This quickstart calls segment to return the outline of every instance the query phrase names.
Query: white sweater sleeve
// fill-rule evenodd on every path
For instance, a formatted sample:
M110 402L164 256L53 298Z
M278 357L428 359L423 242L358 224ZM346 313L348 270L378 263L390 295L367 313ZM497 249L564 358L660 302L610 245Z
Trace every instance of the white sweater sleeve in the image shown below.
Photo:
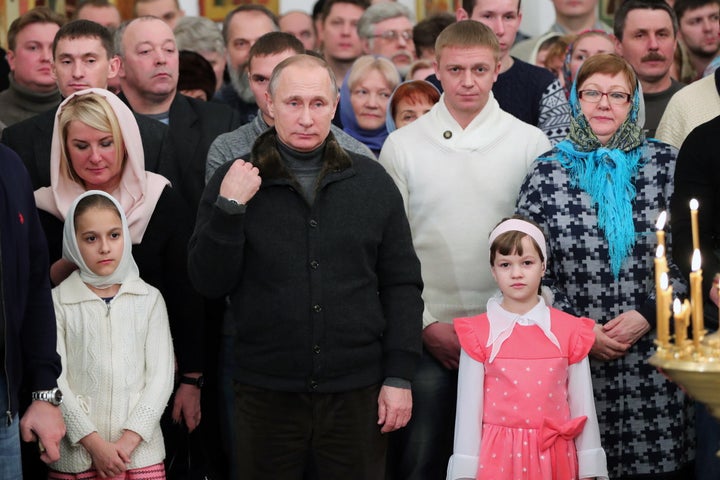
M66 425L66 434L67 438L73 445L77 445L81 439L98 430L89 415L89 410L82 398L78 398L69 385L67 378L68 367L67 362L66 328L67 324L66 316L61 304L57 298L58 293L55 288L53 291L53 298L55 307L57 338L56 342L57 352L60 356L62 368L61 374L57 380L58 387L63 393L63 400L61 407L64 421Z
M147 442L156 429L163 411L172 392L174 375L174 363L173 348L166 307L163 299L159 292L155 291L155 300L149 313L149 323L147 336L145 344L145 387L142 391L139 400L130 413L122 428L136 432Z
M575 438L575 442L578 458L579 478L595 478L608 480L608 474L605 451L602 447L597 419L589 364L589 360L586 356L581 362L569 366L568 377L568 389L569 405L571 418L582 416L587 416L587 420L581 434Z
M475 479L477 474L482 428L484 380L485 373L483 364L471 358L465 351L461 350L458 379L457 407L455 425L454 450L448 465L447 480Z

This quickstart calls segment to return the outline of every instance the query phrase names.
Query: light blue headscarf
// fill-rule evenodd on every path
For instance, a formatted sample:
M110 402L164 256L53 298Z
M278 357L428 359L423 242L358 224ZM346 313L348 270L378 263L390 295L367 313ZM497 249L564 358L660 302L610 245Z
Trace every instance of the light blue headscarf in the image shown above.
M567 169L572 185L588 193L597 211L598 225L603 231L609 246L612 273L617 279L624 259L629 255L635 243L636 234L633 219L633 201L636 196L634 178L643 163L642 154L644 135L641 127L638 123L638 114L641 102L640 89L636 86L631 108L627 117L605 146L601 145L600 141L592 131L580 108L576 82L574 81L569 98L573 116L568 137L563 141L556 145L557 154L547 159L558 161Z

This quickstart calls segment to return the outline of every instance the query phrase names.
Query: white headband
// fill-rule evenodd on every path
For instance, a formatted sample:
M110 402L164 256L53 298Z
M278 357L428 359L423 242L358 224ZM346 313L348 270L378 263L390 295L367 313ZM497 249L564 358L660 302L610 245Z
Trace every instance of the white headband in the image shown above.
M489 244L491 247L493 243L501 234L512 231L517 231L525 234L531 237L539 246L545 262L547 260L546 245L544 235L541 230L534 225L526 221L518 219L509 219L499 224L491 233L489 237Z

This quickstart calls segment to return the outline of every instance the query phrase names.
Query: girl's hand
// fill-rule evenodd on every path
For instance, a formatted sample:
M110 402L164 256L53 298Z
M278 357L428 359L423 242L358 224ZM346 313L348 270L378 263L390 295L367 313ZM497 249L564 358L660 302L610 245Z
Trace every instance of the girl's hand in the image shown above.
M116 445L112 443L104 441L96 431L80 440L80 442L86 449L92 458L93 467L97 470L100 477L105 478L116 476L124 472L127 468L125 463L118 453Z
M120 439L115 442L116 449L120 457L126 464L130 463L132 454L142 440L141 436L135 432L130 430L124 430L124 431Z

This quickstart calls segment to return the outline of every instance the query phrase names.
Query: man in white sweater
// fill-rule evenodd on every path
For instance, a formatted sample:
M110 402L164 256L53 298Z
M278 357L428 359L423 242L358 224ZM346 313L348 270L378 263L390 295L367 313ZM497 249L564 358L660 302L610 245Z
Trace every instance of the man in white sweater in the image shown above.
M415 122L392 133L386 141L379 159L396 183L403 197L413 236L414 245L421 262L424 283L423 356L413 387L413 417L407 428L394 434L392 451L399 455L388 462L394 469L393 478L443 478L452 447L457 375L460 347L452 325L453 318L480 314L496 288L488 264L488 234L501 219L512 214L518 191L531 163L552 146L542 131L501 110L491 91L500 69L498 40L491 29L479 22L462 21L448 27L437 39L435 69L444 90L441 100L431 111Z

